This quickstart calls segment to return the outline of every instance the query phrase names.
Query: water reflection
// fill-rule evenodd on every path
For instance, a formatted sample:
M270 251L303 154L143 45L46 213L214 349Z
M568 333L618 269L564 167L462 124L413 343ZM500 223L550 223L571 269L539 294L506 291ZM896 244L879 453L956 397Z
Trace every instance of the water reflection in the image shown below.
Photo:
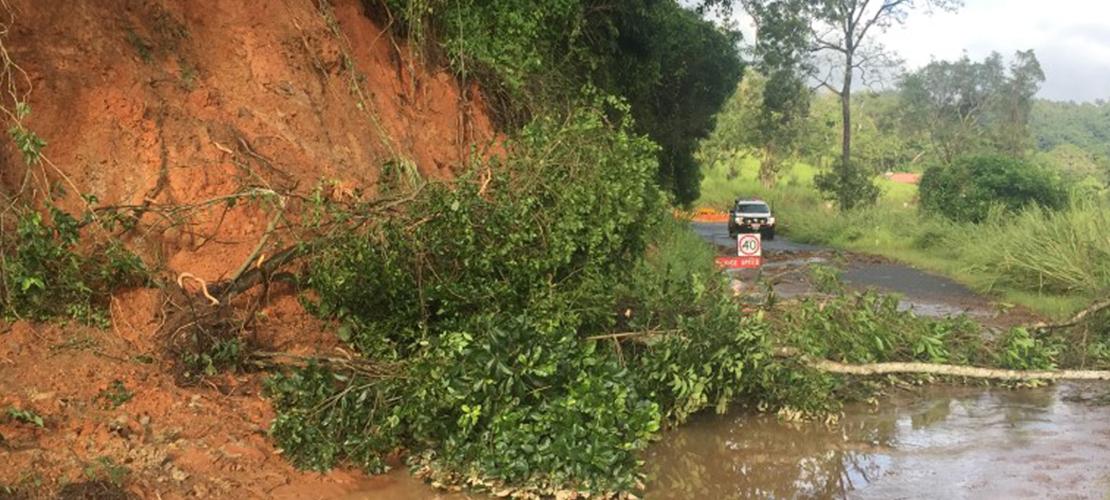
M1107 464L1110 460L1110 412L1104 407L1081 406L1060 401L1055 388L1016 391L941 387L887 399L878 408L862 405L848 406L840 423L831 427L820 423L787 424L771 416L741 412L724 416L705 416L669 433L645 455L649 477L648 498L837 498L851 496L967 496L968 491L978 491L989 497L1034 491L1042 494L1061 493L1058 485L1037 485L1036 474L1043 466L1088 480L1066 486L1076 491L1099 491L1110 476ZM1004 484L995 480L996 473L1014 476ZM1100 465L1094 469L1088 466L1092 459Z

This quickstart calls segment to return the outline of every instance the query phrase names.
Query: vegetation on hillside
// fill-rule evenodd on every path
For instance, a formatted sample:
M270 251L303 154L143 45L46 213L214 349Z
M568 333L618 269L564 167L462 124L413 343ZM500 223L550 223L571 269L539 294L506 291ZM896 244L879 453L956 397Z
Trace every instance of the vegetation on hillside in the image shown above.
M657 180L680 204L688 204L697 198L700 185L699 164L692 158L698 142L713 128L713 116L738 83L744 66L738 52L739 33L722 29L672 0L637 0L601 6L584 0L498 0L382 0L382 4L367 2L401 24L403 33L445 55L459 78L477 80L497 104L495 110L509 130L518 127L537 115L559 111L572 104L585 84L628 101L637 131L659 144Z

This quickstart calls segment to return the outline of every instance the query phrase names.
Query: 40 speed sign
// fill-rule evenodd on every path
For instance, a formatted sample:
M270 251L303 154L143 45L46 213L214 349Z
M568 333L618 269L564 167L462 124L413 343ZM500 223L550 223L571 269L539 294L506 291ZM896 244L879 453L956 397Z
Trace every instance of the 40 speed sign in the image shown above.
M718 257L716 260L719 267L726 268L736 269L751 268L757 268L761 267L762 261L762 250L761 235L758 233L742 234L737 237L737 257Z

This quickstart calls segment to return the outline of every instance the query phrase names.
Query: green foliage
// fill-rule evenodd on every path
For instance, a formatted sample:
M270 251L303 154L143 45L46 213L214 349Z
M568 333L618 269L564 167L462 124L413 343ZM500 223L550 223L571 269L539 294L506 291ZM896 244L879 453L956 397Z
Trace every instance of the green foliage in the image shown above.
M880 188L873 182L874 173L854 162L848 163L836 160L832 169L819 173L814 179L814 185L822 194L825 199L836 202L841 209L846 211L875 204L881 193Z
M480 317L472 319L472 327L449 332L435 340L412 372L423 381L411 393L414 401L398 411L401 420L408 423L413 440L426 446L439 444L433 457L437 468L466 476L479 474L504 483L538 485L542 490L577 485L593 491L630 491L639 478L637 455L659 426L659 406L639 394L627 371L593 343L581 344L573 323L551 314L556 311L544 310L537 317L519 317L506 321Z
M515 125L549 110L565 109L566 102L576 99L583 84L592 84L609 94L622 97L630 104L637 130L659 144L657 179L681 204L696 200L700 179L698 166L692 156L697 140L709 134L715 113L735 87L743 67L736 48L737 33L724 32L672 0L637 0L599 7L583 0L458 0L383 0L387 10L400 21L408 35L419 42L436 39L459 77L478 79L501 119Z
M628 120L613 123L607 118L628 113L618 101L608 100L572 113L563 120L537 119L510 144L507 157L488 160L493 173L488 185L465 178L453 186L428 186L407 209L406 215L382 222L368 234L345 234L312 260L307 280L320 297L313 307L321 314L344 321L339 335L366 356L386 364L403 364L402 373L382 380L344 375L313 367L274 379L269 386L279 413L271 431L288 456L303 468L327 469L343 459L372 470L382 470L381 456L402 445L441 474L523 485L543 490L571 486L596 491L627 491L639 480L636 455L659 425L658 406L638 393L628 373L609 352L581 339L580 333L603 331L614 323L614 289L645 250L650 229L665 216L655 178L655 148L647 139L630 133Z
M281 447L284 455L297 467L325 472L342 460L371 472L385 471L384 454L399 446L398 422L391 420L384 397L396 390L393 382L357 379L311 364L307 368L286 374L277 375L269 379L266 386L277 414L271 425L270 434Z
M17 101L14 106L15 124L9 128L9 135L22 155L26 165L31 166L36 165L42 160L42 149L46 147L46 142L42 139L34 132L28 129L23 125L22 120L29 116L31 112L30 105L24 101Z
M67 316L82 322L104 326L107 322L105 312L111 292L117 288L142 284L146 279L146 270L140 259L114 240L92 249L85 255L78 252L81 227L91 221L91 214L79 220L52 205L49 210L50 219L46 220L41 213L29 210L20 213L14 237L8 232L3 233L2 243L6 254L2 264L4 294L0 299L4 314L9 317L25 317L36 320L45 320L61 316Z
M201 332L192 332L190 340L191 347L180 354L180 358L186 370L184 375L188 380L204 376L213 376L220 372L241 367L246 360L247 351L244 347L243 340L238 337L219 338L207 336Z
M116 463L111 457L105 456L98 457L83 467L83 472L87 480L92 481L107 481L112 485L118 487L123 486L126 479L131 473L130 469L125 465Z
M110 385L106 388L101 390L98 394L96 399L101 401L115 408L120 406L133 398L134 394L128 390L122 381L117 379L112 381Z
M1057 176L1042 167L1015 159L997 156L981 156L961 159L949 166L935 166L928 169L923 176L920 185L921 207L923 211L957 221L978 222L985 220L993 207L1000 206L1009 211L1014 211L1033 205L1054 209L1062 208L1067 202L1067 194Z
M843 291L844 285L842 279L842 271L837 267L832 265L816 263L812 263L807 268L809 279L818 292L830 294Z
M969 231L969 239L958 244L965 250L970 267L991 277L991 287L1008 287L1043 293L1096 296L1110 290L1110 241L1105 236L1110 233L1110 213L1104 200L1075 201L1064 210L1048 210L1034 206L1012 215L1001 215L988 219Z
M797 308L786 311L778 328L787 344L795 346L816 357L854 363L867 363L893 361L918 361L940 363L969 364L982 360L982 345L980 327L966 318L942 319L919 318L909 311L899 311L897 297L870 292L845 294L829 300L804 299Z
M34 427L43 428L45 424L43 417L34 411L27 409L20 409L10 405L6 412L8 418L14 421L36 426Z
M637 131L648 136L660 146L658 178L662 186L674 196L677 203L687 205L698 198L701 175L700 168L694 157L698 140L708 136L714 125L714 116L735 89L744 68L737 51L738 33L724 31L673 1L640 1L616 9L614 16L606 20L603 15L592 21L594 50L601 54L600 62L591 73L591 79L608 92L625 97L630 104Z
M588 324L603 324L611 313L605 283L628 272L627 263L645 250L647 230L660 219L661 197L653 182L655 149L647 139L630 134L627 121L614 130L599 112L577 111L565 123L542 118L521 132L507 161L491 160L496 171L483 196L478 182L461 182L457 187L429 186L411 208L413 214L440 214L425 221L395 219L382 224L380 239L353 235L336 242L315 260L307 282L320 294L319 312L349 320L349 341L369 353L395 347L403 351L427 334L480 311L516 313L538 298L557 292L589 305L579 313Z
M1013 328L1007 332L994 351L995 364L1002 368L1021 370L1051 370L1056 368L1055 359L1059 351L1059 347L1054 345L1047 339L1035 337L1027 330L1023 328Z
M659 404L665 423L678 425L697 412L709 407L723 413L734 402L743 398L762 399L761 378L771 361L767 355L766 324L758 318L743 314L726 281L713 265L714 251L682 222L671 220L660 225L653 239L654 244L627 283L618 292L620 330L646 333L644 343L623 347L622 353L641 392Z

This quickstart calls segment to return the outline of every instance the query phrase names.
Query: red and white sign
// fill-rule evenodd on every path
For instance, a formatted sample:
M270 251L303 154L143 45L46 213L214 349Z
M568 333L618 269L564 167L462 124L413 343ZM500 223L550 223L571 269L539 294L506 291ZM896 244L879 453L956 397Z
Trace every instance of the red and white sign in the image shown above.
M716 263L719 268L728 269L760 268L761 264L761 256L749 257L737 257L716 257Z
M737 257L717 257L716 262L719 267L733 269L752 269L761 267L762 263L762 253L761 236L758 232L751 234L742 234L737 237Z
M761 235L758 233L753 233L751 234L742 234L737 237L737 242L738 256L745 257L761 257Z

